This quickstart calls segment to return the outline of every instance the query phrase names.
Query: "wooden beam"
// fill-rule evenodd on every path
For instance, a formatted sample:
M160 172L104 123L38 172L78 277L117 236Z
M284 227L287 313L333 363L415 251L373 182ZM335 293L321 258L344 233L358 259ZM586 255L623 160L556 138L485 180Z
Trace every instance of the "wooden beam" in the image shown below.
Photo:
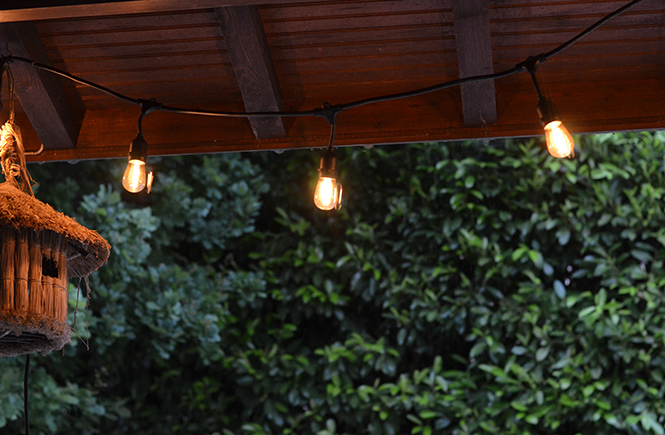
M281 91L271 56L258 7L254 6L239 6L228 8L217 8L215 11L219 19L229 55L231 59L243 100L247 112L283 111L283 103ZM267 118L251 118L250 123L255 136L259 140L286 136L282 118L272 117Z
M38 20L117 15L208 9L223 7L241 6L263 4L275 4L284 3L284 0L1 0L0 5L0 22L38 21ZM289 3L308 3L312 0L289 0Z
M488 0L465 0L461 1L453 1L453 13L459 72L460 78L493 73L493 65ZM497 123L497 117L494 81L487 80L482 82L463 84L461 89L464 123L465 127L477 127Z
M501 123L486 127L464 128L462 116L457 111L460 94L457 88L411 98L408 105L398 100L350 109L339 114L335 144L339 146L377 145L536 136L543 142L543 130L536 113L533 86L525 73L496 81L497 94L511 97L497 99L497 109L504 115ZM150 156L184 154L324 148L328 145L330 126L320 118L308 117L287 119L287 137L257 141L245 119L186 116L162 112L157 112L147 117L143 126L148 140ZM617 131L658 130L665 129L665 90L662 86L662 77L630 82L606 80L596 82L572 81L559 86L550 83L548 96L555 102L572 134ZM77 148L64 150L48 150L39 155L27 157L29 161L36 161L126 158L128 143L135 137L136 111L117 106L113 109L88 111ZM40 145L30 128L23 130L27 150L36 150ZM16 121L22 125L21 117Z
M77 95L68 95L59 78L52 74L40 71L25 63L16 62L9 65L15 84L15 94L43 145L45 149L63 149L75 147L83 118L86 110ZM5 49L14 56L24 57L50 66L50 61L33 23L0 23L0 49Z

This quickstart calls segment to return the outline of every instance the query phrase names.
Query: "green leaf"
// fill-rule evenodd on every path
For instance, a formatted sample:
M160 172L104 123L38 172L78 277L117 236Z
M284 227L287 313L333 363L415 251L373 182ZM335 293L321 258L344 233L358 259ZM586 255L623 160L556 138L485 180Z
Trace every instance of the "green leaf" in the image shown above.
M657 421L655 416L650 412L646 412L641 414L641 422L644 429L648 431L652 429L658 435L664 435L665 431L662 425Z
M435 412L430 410L424 410L419 413L420 418L425 419L429 419L434 418L438 416L438 413Z
M594 306L590 306L583 309L579 312L578 316L580 319L586 317L590 314L596 311L596 307Z
M645 261L645 262L653 260L652 259L652 255L647 252L640 250L634 249L630 251L631 256L640 261Z
M515 347L511 348L511 353L512 353L516 355L524 355L527 351L528 350L524 347L520 346L513 346Z
M485 342L477 342L471 349L469 353L470 358L474 358L481 354L486 348L487 346Z
M484 430L489 433L498 433L499 431L498 427L496 425L493 421L482 421L478 423L480 427Z
M524 404L514 401L510 403L511 407L512 407L516 410L522 412L526 412L528 409Z
M556 235L558 239L558 243L563 246L568 244L569 240L570 240L571 234L570 230L566 228L562 228L558 230L557 229Z
M555 279L554 284L554 290L557 297L562 300L566 298L566 291L565 287L561 281Z
M495 376L496 377L505 377L506 373L500 368L495 366L484 364L480 364L478 367L482 370Z

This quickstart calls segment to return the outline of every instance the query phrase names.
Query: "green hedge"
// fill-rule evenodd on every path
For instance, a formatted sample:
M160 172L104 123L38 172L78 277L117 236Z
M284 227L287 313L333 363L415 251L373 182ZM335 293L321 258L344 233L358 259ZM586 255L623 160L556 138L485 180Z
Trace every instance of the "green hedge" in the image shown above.
M347 204L337 213L316 211L310 200L319 153L307 152L156 159L160 172L154 193L138 202L118 194L119 186L99 186L100 163L81 164L74 178L63 177L62 165L38 167L32 175L45 185L37 194L62 209L81 203L75 213L82 222L100 231L113 245L112 261L94 277L90 324L91 350L78 343L64 353L35 360L34 433L253 434L379 435L388 434L665 434L663 302L665 228L663 155L664 133L583 137L573 160L553 160L536 141L428 144L338 151ZM0 407L0 426L20 432L20 359L0 360L4 407ZM89 180L78 188L75 179Z

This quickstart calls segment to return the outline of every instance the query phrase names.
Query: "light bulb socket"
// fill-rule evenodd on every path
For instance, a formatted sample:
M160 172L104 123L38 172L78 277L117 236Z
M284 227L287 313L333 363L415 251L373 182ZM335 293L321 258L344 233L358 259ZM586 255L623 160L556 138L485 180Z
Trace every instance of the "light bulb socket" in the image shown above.
M556 107L552 101L546 98L541 96L539 99L537 107L537 111L540 118L540 122L542 126L545 126L551 122L556 121L561 121L561 117Z
M319 177L336 178L337 174L336 168L337 164L337 158L332 148L330 148L325 151L320 161L320 166L318 170Z
M146 163L147 157L147 150L148 146L146 141L144 139L142 134L138 134L137 136L130 144L128 159L130 160L139 160Z

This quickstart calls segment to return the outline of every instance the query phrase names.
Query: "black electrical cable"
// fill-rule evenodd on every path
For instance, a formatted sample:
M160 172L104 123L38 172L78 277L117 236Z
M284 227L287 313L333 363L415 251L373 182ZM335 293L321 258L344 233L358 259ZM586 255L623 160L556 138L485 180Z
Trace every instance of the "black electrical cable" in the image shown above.
M141 104L141 100L131 98L95 83L81 78L74 75L50 66L39 63L30 59L14 56L10 56L3 59L7 62L10 63L15 61L29 64L38 69L54 74L59 75L72 81L89 87L100 91L125 102L140 106Z
M154 110L183 114L223 117L240 118L275 117L295 117L314 116L323 117L332 125L337 114L345 110L365 105L418 96L467 83L504 78L525 71L528 62L536 61L541 63L565 50L609 21L645 0L634 0L602 18L579 34L548 52L532 57L508 70L492 74L473 76L454 80L415 90L364 99L334 106L328 105L321 109L302 111L246 112L234 112L188 109L162 105L155 102ZM3 63L9 63L16 61L30 64L38 69L62 76L73 81L100 91L128 103L144 107L145 100L131 98L105 87L73 75L61 70L21 57L8 56L2 59Z
M25 369L24 378L24 417L25 431L25 435L29 435L29 409L28 386L29 377L30 357L30 353L26 357Z
M315 116L319 116L322 109L317 110L301 111L264 112L230 112L212 111L180 108L168 106L162 106L160 110L175 113L182 114L199 115L220 117L243 118L270 117L294 117Z
M330 150L332 150L333 149L334 141L336 133L336 122L332 122L331 125L331 130L329 144L327 149Z
M376 97L343 104L341 106L341 110L344 110L369 104L377 103L417 96L456 86L468 83L503 78L523 71L521 66L516 66L508 70L501 72L486 75L472 76L438 84L432 86L411 91Z

